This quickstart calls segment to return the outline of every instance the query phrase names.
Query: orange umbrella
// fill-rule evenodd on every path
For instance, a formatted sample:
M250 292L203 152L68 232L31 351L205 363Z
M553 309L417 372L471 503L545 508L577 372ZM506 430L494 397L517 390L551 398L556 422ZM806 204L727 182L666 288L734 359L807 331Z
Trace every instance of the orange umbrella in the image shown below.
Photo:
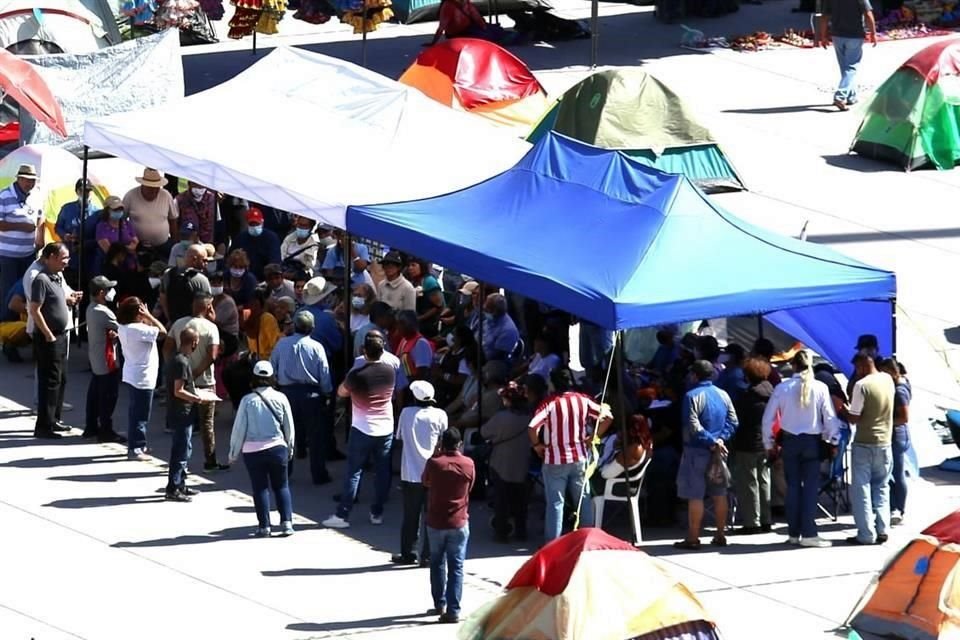
M35 118L63 137L68 135L66 125L60 105L44 80L33 66L24 60L5 50L0 49L0 87L6 95L17 102Z

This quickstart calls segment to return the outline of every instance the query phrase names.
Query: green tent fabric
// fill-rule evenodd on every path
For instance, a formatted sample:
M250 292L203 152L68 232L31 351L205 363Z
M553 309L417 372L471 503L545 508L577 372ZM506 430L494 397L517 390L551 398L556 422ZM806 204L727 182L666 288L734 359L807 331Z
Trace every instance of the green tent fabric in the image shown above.
M960 160L960 40L954 39L937 43L923 50L908 60L878 88L867 108L866 113L851 147L852 151L864 156L895 163L909 170L930 166L943 170L953 168Z
M687 105L658 79L638 69L625 68L602 71L592 74L563 94L532 131L527 139L534 144L553 130L575 139L604 148L620 150L657 170L685 175L708 193L744 189L744 185L706 127L699 123Z

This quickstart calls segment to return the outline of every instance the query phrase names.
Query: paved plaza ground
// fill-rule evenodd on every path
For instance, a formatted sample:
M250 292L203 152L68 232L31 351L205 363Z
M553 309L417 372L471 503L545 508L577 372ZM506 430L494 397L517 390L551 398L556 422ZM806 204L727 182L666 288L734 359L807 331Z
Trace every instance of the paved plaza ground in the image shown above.
M351 530L328 531L316 524L331 512L337 486L310 487L301 465L293 479L297 534L289 539L254 540L247 537L255 522L243 467L213 476L193 476L202 493L193 504L165 504L159 491L165 482L165 463L127 462L122 446L89 444L73 437L50 445L31 439L31 366L3 363L0 369L0 547L4 549L0 587L0 640L204 638L272 639L341 638L437 639L454 637L454 629L422 616L430 604L427 570L389 565L399 540L400 500L396 491L381 528L365 522L370 488L365 482ZM838 113L828 106L837 73L832 51L788 49L748 54L725 51L694 53L678 48L681 27L658 25L647 7L603 4L601 64L644 65L698 108L740 171L750 192L717 197L719 202L746 220L795 236L807 220L810 241L827 243L857 258L898 272L899 350L919 394L914 410L919 426L936 405L960 405L951 359L957 347L947 340L960 315L955 286L960 227L955 221L960 172L906 172L845 154L859 121L858 112ZM909 519L882 548L788 549L781 525L774 534L737 541L723 552L675 553L669 544L680 530L646 529L644 549L663 560L699 595L727 638L809 640L832 636L883 561L921 528L960 505L960 491L951 476L927 471L911 493ZM495 596L532 549L493 544L486 504L474 504L464 600L465 614ZM589 41L516 48L552 92L561 91L587 73ZM396 77L415 57L435 25L388 26L371 38L367 56L371 68ZM248 41L188 50L184 63L191 92L220 82L252 62ZM787 0L775 0L721 19L688 21L711 36L802 26L808 17L790 13ZM260 39L261 48L293 43L358 62L360 40L343 27L327 26L314 31L287 19L281 36ZM911 54L934 40L886 43L867 51L861 77L865 95ZM80 425L87 378L84 353L77 349L71 361L67 421ZM159 456L165 458L170 442L161 430L162 411L156 412L150 436ZM849 516L823 524L824 536L838 541L849 535ZM220 452L224 456L230 423L229 409L219 419ZM572 8L584 17L590 12L585 2ZM691 257L709 271L709 256ZM542 514L534 513L534 532L541 529ZM583 259L616 259L612 256L579 256ZM343 463L331 467L339 480ZM125 416L124 398L115 415Z

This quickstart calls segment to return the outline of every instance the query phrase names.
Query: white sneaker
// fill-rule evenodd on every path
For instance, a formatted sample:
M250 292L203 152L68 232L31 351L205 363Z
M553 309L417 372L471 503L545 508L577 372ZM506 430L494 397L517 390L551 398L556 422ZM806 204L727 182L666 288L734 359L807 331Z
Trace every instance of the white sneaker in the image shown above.
M128 452L128 460L144 461L148 461L152 458L142 449L138 448Z
M345 529L350 527L350 523L344 519L334 514L323 521L322 524L325 527L330 528L341 529Z
M788 537L787 541L787 544L793 545L797 545L801 542L799 537Z
M903 515L898 511L893 511L891 515L891 526L897 526L903 524Z
M810 538L804 538L800 540L800 546L814 548L826 548L832 546L832 542L817 536Z
M371 524L376 525L382 525L384 520L382 515L377 516L371 513L369 517Z

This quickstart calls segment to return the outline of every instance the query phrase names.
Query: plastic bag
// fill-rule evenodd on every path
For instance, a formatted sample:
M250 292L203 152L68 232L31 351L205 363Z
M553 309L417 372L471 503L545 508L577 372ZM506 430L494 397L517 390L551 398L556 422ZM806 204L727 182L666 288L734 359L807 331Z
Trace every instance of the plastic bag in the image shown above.
M718 487L729 487L731 482L731 475L726 463L726 457L718 448L712 452L710 462L706 470L706 480L708 485Z

